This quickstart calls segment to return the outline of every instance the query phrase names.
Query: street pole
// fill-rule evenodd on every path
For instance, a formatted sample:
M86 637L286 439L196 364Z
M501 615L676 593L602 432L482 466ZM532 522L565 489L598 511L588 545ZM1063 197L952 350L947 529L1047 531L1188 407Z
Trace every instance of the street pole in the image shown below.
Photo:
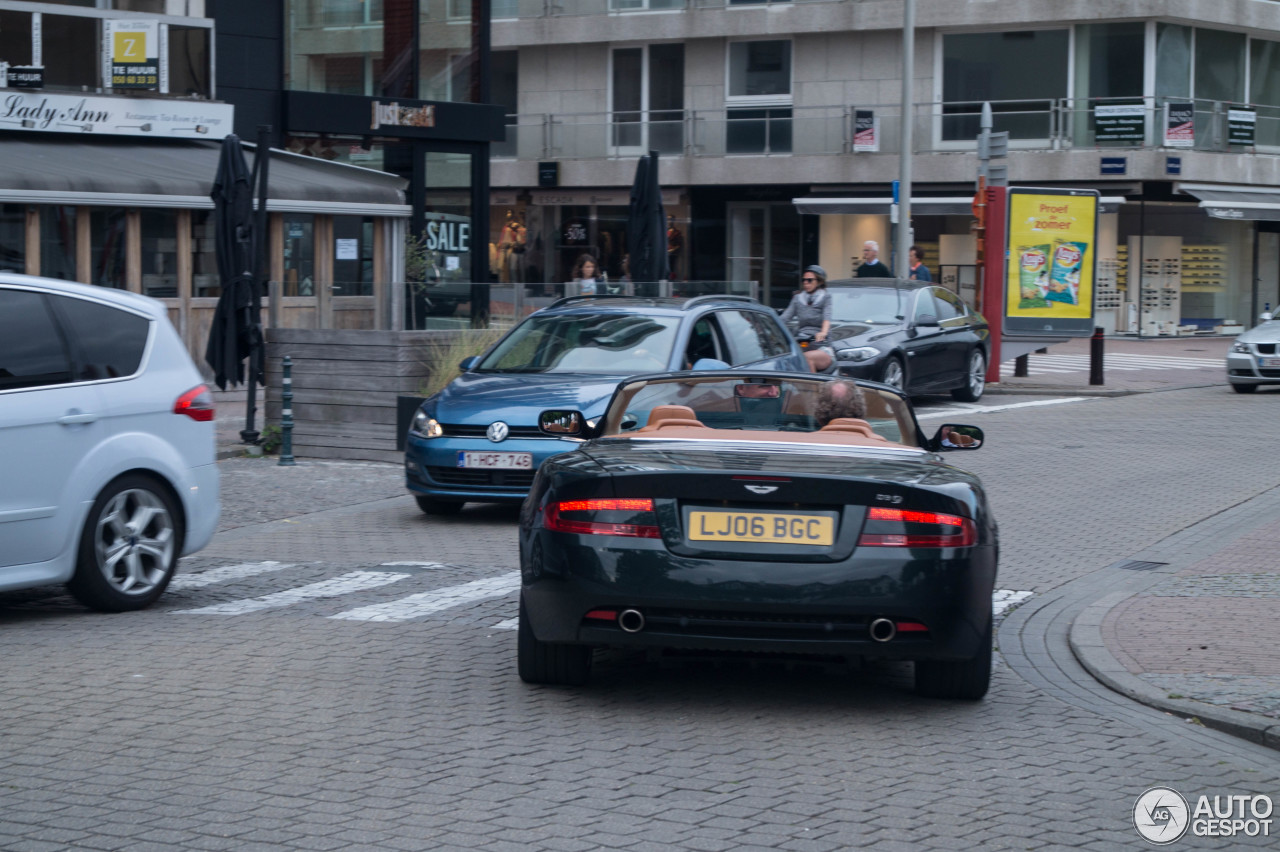
M895 239L895 252L894 273L899 277L907 277L909 270L908 250L911 244L911 210L912 176L911 172L913 145L912 132L915 9L914 0L904 0L901 130L899 219Z

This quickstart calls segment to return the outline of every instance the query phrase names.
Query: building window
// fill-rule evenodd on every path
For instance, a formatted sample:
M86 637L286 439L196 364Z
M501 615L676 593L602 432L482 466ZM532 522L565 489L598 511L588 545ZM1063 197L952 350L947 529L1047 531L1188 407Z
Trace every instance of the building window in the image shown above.
M662 153L677 154L683 151L684 44L658 44L645 47L618 49L613 51L611 94L612 102L613 148L630 149L627 153L656 150Z
M334 294L340 296L373 296L374 223L372 218L351 216L334 216L333 221L334 247Z
M178 26L170 24L168 28L168 48L169 92L181 96L211 98L214 94L210 82L210 41L212 29L207 28Z
M122 289L126 286L126 244L127 240L126 211L120 208L91 207L90 212L90 235L91 283L101 286Z
M0 62L4 62L11 66L28 66L32 64L32 15L28 12L19 12L0 9Z
M1143 96L1144 78L1145 22L1080 25L1076 33L1076 75L1074 95L1076 99L1139 99Z
M1258 106L1257 145L1280 146L1280 42L1253 39L1251 43L1250 101Z
M395 0L391 26L384 29L384 3L380 0L286 0L286 52L285 87L294 90L372 95L383 94L384 82L380 78L383 52L389 41L393 56L412 45L412 17L407 13L409 0ZM407 83L411 67L406 61L396 66L401 78L390 95L409 96Z
M75 206L40 206L40 274L45 277L73 281L77 280L76 271L76 232L77 210Z
M791 109L792 45L790 41L754 41L729 43L726 108L726 154L745 154L789 153L792 149L792 113Z
M42 18L42 50L45 88L54 89L58 88L79 90L83 87L97 88L101 83L99 60L101 36L100 21L95 18L44 14Z
M219 297L222 291L221 281L217 265L216 247L215 219L212 210L197 210L191 212L191 247L193 268L192 297Z
M1240 103L1244 101L1246 42L1246 36L1242 34L1197 28L1195 32L1195 50L1194 97L1198 100L1207 100Z
M316 217L312 214L283 214L283 274L282 295L287 296L315 296L314 222Z
M25 235L26 209L23 205L0 204L0 272L24 273L26 262L26 246Z
M148 208L140 210L141 264L141 284L143 294L155 298L176 298L178 294L177 267L177 211L169 209Z
M491 144L491 157L517 157L519 152L518 131L518 50L493 51L490 58L491 88L490 99L492 103L503 106L506 117L505 140Z
M1156 82L1155 95L1165 97L1189 97L1191 93L1191 82L1190 78L1192 47L1192 28L1184 26L1159 22L1157 26L1156 59Z
M791 85L792 48L790 40L774 41L746 41L729 43L729 52L727 94L730 102L748 99L791 103Z
M949 34L943 36L943 106L942 139L973 141L979 132L982 104L990 101L994 115L994 131L1008 131L1014 139L1047 139L1051 134L1052 102L1068 95L1068 56L1069 30L1052 30Z

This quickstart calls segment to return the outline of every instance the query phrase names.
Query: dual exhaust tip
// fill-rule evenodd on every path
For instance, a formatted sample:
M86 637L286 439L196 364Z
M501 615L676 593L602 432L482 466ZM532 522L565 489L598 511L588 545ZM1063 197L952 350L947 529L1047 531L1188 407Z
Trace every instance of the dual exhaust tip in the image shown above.
M643 613L636 609L627 609L618 613L617 624L622 631L633 634L641 632L645 628L646 621ZM869 635L872 640L881 643L889 642L896 636L897 630L896 624L888 618L876 618L869 624Z

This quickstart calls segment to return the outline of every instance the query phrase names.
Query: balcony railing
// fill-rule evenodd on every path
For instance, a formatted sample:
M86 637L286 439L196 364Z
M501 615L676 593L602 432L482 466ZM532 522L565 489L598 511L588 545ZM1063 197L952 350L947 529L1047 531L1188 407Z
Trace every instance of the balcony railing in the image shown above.
M601 15L640 12L717 9L762 6L798 5L812 3L851 2L855 0L492 0L492 15L495 21L525 18Z
M507 139L493 146L493 157L529 160L629 158L653 149L669 156L691 157L831 155L852 153L855 111L871 110L878 121L879 152L898 153L900 136L900 104L849 105L673 110L642 112L521 114L507 115ZM1178 98L1083 99L1047 99L992 102L994 131L1008 131L1013 149L1040 150L1185 147L1200 151L1280 153L1280 107ZM923 153L975 151L982 102L932 102L915 104L912 111L914 152ZM1165 145L1166 104L1193 104L1194 136L1186 146ZM1233 143L1229 120L1233 110L1256 114L1253 145ZM1099 125L1097 108L1129 106L1124 118Z

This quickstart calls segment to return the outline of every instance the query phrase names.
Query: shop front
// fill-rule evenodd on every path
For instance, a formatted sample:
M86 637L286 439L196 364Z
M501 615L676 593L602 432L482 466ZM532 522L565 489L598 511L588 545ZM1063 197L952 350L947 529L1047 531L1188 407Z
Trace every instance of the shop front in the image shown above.
M561 285L574 279L574 271L585 256L591 259L610 282L630 281L627 253L627 226L630 196L628 189L596 190L560 190L498 191L491 193L489 224L489 277L491 282L533 284L549 294L561 291ZM687 280L689 265L687 246L689 207L686 195L678 189L663 188L662 199L667 218L667 247L671 281Z

